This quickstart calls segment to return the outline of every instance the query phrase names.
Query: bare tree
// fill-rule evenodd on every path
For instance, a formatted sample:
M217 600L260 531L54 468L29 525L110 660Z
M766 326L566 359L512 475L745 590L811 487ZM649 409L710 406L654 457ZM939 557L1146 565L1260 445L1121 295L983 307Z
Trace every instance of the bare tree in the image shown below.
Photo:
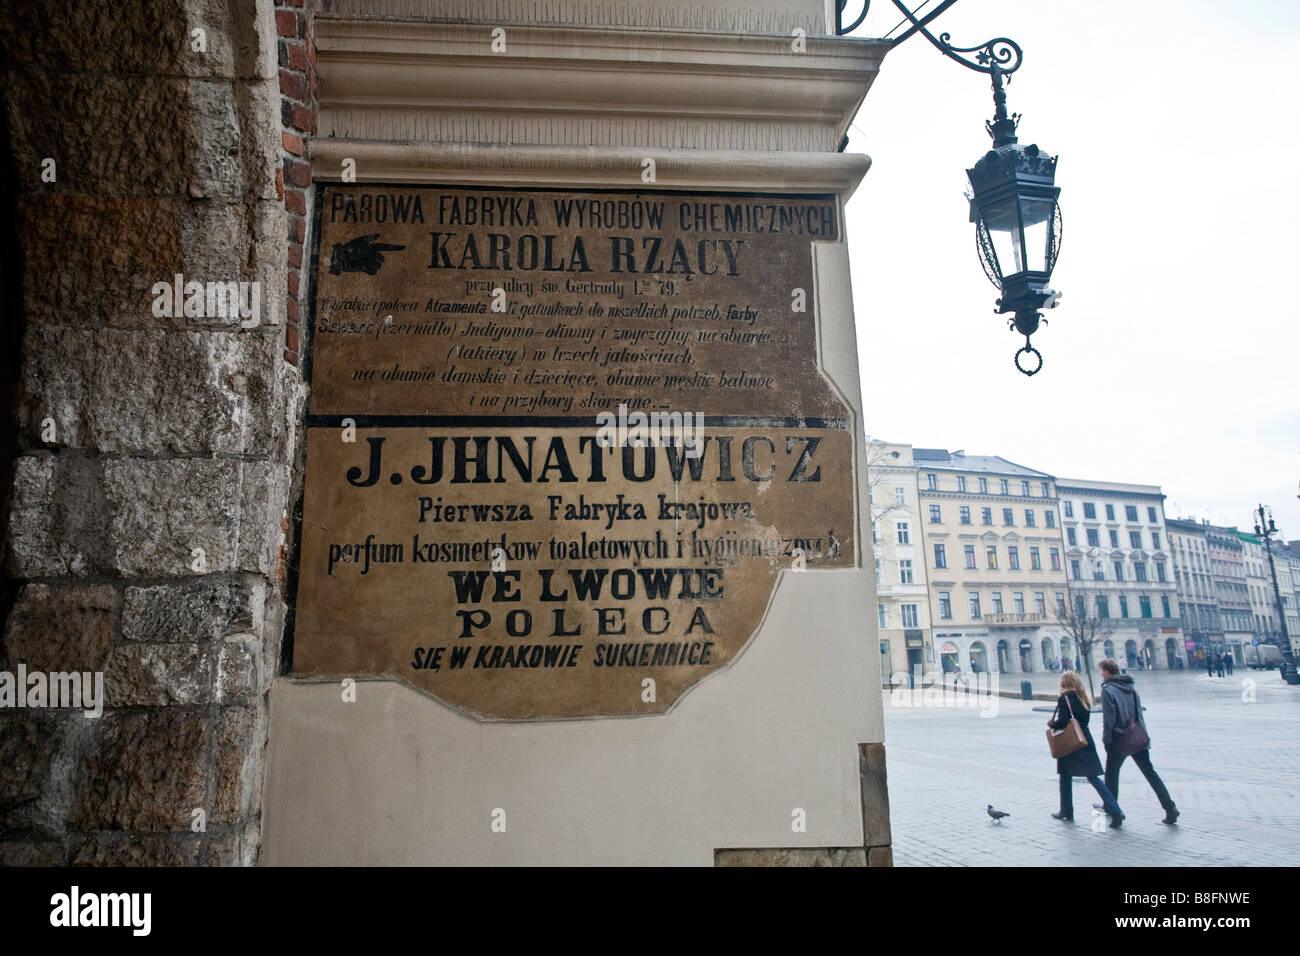
M1095 609L1090 609L1084 597L1080 595L1072 595L1070 600L1057 608L1056 621L1064 628L1075 645L1077 653L1082 659L1087 676L1090 696L1095 696L1092 672L1092 653L1095 646L1110 636L1109 619L1101 617L1095 613Z
M898 453L889 444L868 438L867 461L867 470L871 520L873 531L879 531L879 522L894 512L906 509L896 504L889 480L888 470L904 468L897 463Z

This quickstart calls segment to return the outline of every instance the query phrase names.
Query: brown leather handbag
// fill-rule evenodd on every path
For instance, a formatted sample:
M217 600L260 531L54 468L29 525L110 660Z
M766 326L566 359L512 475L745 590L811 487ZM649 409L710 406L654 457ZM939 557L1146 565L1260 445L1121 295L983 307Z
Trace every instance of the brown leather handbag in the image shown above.
M1049 726L1047 730L1047 737L1051 753L1054 758L1060 759L1087 746L1087 740L1082 727L1070 709L1070 719L1066 727L1056 731Z

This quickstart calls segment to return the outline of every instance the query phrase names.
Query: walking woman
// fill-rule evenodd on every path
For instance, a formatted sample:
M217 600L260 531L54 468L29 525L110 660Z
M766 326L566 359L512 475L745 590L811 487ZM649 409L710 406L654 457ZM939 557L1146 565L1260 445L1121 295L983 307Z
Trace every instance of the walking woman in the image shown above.
M1118 829L1122 826L1124 815L1115 798L1102 779L1103 769L1088 724L1090 717L1090 699L1077 673L1067 670L1060 677L1060 695L1049 725L1053 730L1061 730L1068 726L1071 718L1078 720L1086 740L1086 746L1057 760L1060 794L1060 812L1052 814L1053 818L1064 821L1073 821L1073 778L1077 776L1085 777L1101 797L1104 809L1111 817L1110 827Z

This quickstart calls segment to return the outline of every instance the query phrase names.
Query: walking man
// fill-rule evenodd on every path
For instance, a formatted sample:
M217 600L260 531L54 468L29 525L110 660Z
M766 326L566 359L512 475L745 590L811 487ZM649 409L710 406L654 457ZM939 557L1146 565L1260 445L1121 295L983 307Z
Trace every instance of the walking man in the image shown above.
M1103 681L1101 693L1103 717L1103 742L1106 750L1105 783L1110 792L1117 797L1120 769L1126 757L1131 755L1155 794L1166 814L1162 822L1173 825L1180 814L1166 787L1152 765L1149 752L1149 735L1140 749L1129 751L1131 730L1141 729L1143 737L1147 735L1140 698L1135 689L1133 677L1120 674L1118 664L1112 658L1105 658L1099 666Z
M1233 675L1234 663L1233 655L1230 652L1225 655L1225 662L1228 677Z

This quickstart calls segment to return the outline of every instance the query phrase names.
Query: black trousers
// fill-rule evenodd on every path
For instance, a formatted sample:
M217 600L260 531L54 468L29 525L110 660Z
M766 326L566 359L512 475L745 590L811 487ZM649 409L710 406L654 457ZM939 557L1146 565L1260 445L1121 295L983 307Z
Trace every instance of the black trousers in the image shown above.
M1167 811L1175 805L1166 787L1152 765L1148 748L1132 755L1133 759L1157 797L1163 809ZM1120 769L1126 757L1120 754L1110 747L1106 747L1105 785L1117 799Z

